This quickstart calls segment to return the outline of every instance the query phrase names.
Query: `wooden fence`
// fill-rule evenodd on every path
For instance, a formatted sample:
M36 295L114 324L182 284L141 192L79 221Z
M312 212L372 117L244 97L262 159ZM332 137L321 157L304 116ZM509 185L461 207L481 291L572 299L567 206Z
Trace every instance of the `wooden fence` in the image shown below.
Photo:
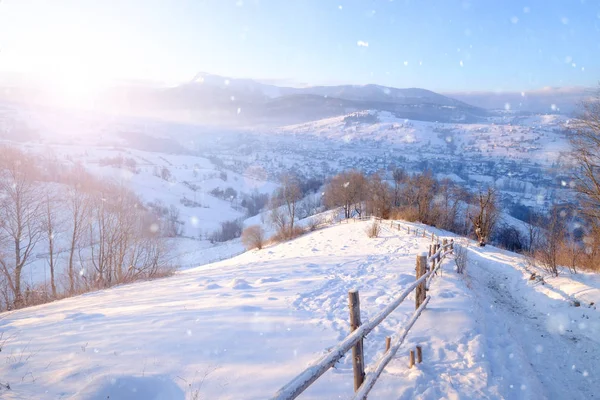
M417 256L416 267L416 280L387 306L370 320L361 323L360 316L359 294L357 290L351 290L348 294L349 298L350 320L351 333L343 340L335 346L324 356L313 363L279 390L272 398L273 400L294 399L309 387L321 376L338 362L348 351L352 350L355 393L353 399L365 399L387 365L395 355L403 343L409 331L415 323L431 299L426 293L433 277L441 270L441 264L448 254L452 253L454 244L453 240L443 239L441 244L438 239L429 247L429 252ZM363 341L367 335L395 310L414 290L415 292L415 311L392 345L391 338L386 338L386 350L370 373L365 375L363 347ZM392 226L397 223L400 230L400 223L392 222ZM422 235L426 235L424 229Z

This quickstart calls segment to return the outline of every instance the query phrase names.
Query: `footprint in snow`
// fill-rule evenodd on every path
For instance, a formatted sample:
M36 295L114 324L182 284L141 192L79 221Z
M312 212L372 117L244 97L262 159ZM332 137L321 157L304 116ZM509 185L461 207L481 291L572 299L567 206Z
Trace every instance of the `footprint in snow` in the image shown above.
M439 294L440 297L445 298L453 298L456 296L456 292L454 292L449 290L445 290L440 293Z
M408 283L412 283L415 281L415 277L407 274L400 274L398 278L398 283L399 285L403 285Z
M233 289L238 290L250 289L254 288L245 280L240 278L235 278L227 285Z
M241 306L237 308L240 309L238 310L245 312L255 312L262 311L262 309L261 307L253 306Z
M254 282L256 283L254 284L260 285L258 284L271 283L279 282L282 280L275 278L271 277L268 277L264 278L260 278Z
M205 289L209 290L213 290L218 289L223 287L216 283L212 283L207 285L206 285Z

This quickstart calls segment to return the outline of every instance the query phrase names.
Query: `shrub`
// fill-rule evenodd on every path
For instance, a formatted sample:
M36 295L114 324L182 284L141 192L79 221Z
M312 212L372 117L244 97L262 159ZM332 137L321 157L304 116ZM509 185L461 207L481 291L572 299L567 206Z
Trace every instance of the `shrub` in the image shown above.
M242 233L242 222L239 220L234 220L232 221L226 221L221 223L221 229L213 233L210 237L211 242L223 242L231 240L240 237Z
M397 220L404 220L410 222L418 222L419 218L418 217L418 209L415 207L403 207L401 208L397 208L393 210L392 209L391 218Z
M368 227L367 229L367 233L368 237L373 238L375 238L379 236L380 230L381 229L380 224L378 220L374 220Z
M320 224L321 225L323 223L323 219L324 218L315 216L315 217L310 218L307 226L308 228L311 232L316 230Z
M242 242L246 248L246 249L250 250L255 248L262 249L265 239L265 233L262 227L258 225L252 225L243 230L241 237Z
M286 228L281 229L277 229L276 234L269 239L274 242L282 242L288 240L290 240L302 235L304 233L304 229L295 225L293 229L288 226L284 227Z
M497 229L494 234L494 240L499 246L504 248L510 251L517 252L521 252L524 248L522 236L518 229L515 228L515 227L504 224Z
M455 257L455 261L457 268L457 273L462 274L464 273L467 267L468 261L468 248L461 245L455 244L453 250Z

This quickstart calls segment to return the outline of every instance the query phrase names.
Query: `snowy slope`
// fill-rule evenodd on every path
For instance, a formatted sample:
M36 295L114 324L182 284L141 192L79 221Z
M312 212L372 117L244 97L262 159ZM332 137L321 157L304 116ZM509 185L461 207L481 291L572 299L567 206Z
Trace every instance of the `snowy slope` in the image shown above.
M526 117L514 117L507 121L496 121L492 118L486 123L474 123L470 124L427 122L399 118L388 112L382 111L361 111L338 117L329 118L311 122L283 127L278 130L278 134L293 134L297 136L317 137L323 139L332 139L346 143L359 143L363 141L380 141L400 149L449 155L455 154L473 156L482 155L495 158L503 157L512 160L534 160L544 164L556 161L569 147L568 142L561 132L562 125L569 121L565 117L553 115L545 115Z
M239 240L216 245L207 240L207 236L220 229L222 222L246 218L246 210L240 206L243 196L256 191L270 194L277 187L275 183L227 170L217 166L204 157L143 151L118 147L74 144L74 145L27 143L23 144L8 142L27 152L56 162L60 169L80 165L93 175L114 183L122 184L136 194L146 205L152 202L161 201L166 207L173 206L179 208L183 237L169 239L169 245L173 265L189 268L230 257L241 253L244 249ZM47 281L50 275L45 256L48 252L45 241L41 241L34 250L36 259L24 268L23 283L31 285ZM137 173L130 170L109 165L103 165L102 160L120 157L135 160ZM228 200L216 197L210 192L216 188L223 190L231 188L237 192L238 198ZM56 238L56 248L66 250L68 246L68 235L64 233ZM154 174L165 167L171 172L171 177L167 182ZM62 276L62 269L66 267L65 252L59 255L57 275ZM182 198L202 204L196 207L186 207L181 202ZM60 193L67 190L66 185L56 185L56 192ZM226 180L221 177L221 173L226 173ZM190 187L197 187L195 191Z
M349 222L322 229L295 240L241 255L232 259L185 271L171 278L119 287L1 315L0 331L7 340L0 355L0 383L10 383L11 391L3 390L0 395L9 399L107 399L182 399L186 398L253 399L268 397L348 333L347 310L347 290L360 289L362 318L370 318L414 280L414 259L431 241L384 227L380 238L370 240L364 232L369 223ZM464 278L452 271L453 262L448 260L443 275L435 278L430 289L431 303L411 331L407 341L375 387L370 398L396 399L483 398L533 399L554 398L588 399L600 382L597 366L600 361L600 317L598 311L587 306L571 307L566 299L554 296L551 289L529 284L521 257L488 247L470 249L472 261ZM302 396L307 399L346 398L352 394L352 365L349 355ZM410 297L364 341L367 366L383 352L385 336L396 334L414 309L414 297ZM424 363L413 369L407 369L407 350L417 344L423 345ZM599 282L579 276L591 290Z

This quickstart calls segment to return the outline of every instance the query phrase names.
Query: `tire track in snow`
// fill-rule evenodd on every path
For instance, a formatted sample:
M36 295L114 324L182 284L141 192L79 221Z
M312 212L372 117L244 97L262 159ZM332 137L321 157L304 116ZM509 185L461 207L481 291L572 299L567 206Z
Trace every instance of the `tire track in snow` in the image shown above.
M505 257L492 257L483 250L469 249L473 255L468 272L474 285L474 290L478 297L485 339L487 357L491 359L490 366L490 382L498 384L506 398L525 399L591 399L600 397L596 390L600 383L598 375L598 365L600 365L600 349L597 343L584 336L574 334L565 330L566 335L550 332L548 328L553 316L541 313L522 294L531 289L523 278L520 271L514 275L515 268Z

